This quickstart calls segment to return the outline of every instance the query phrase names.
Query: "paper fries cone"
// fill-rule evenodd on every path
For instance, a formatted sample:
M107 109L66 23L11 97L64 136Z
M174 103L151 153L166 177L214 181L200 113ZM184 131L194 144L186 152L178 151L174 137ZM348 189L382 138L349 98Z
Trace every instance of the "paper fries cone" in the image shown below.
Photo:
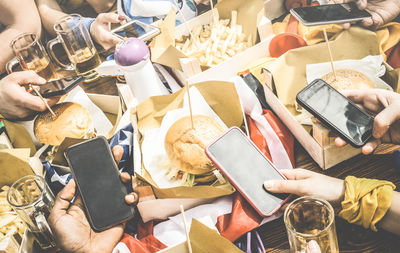
M17 180L22 177L26 175L34 174L29 164L30 153L30 149L4 149L0 151L0 188L5 185L9 186Z

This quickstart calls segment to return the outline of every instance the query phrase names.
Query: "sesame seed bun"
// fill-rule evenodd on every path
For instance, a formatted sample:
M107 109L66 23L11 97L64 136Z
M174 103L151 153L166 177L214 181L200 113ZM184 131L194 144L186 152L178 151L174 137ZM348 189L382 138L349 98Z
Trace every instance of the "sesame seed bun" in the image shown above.
M367 76L360 72L350 69L340 69L336 70L337 79L336 81L333 72L331 72L321 77L321 79L325 81L333 87L338 90L359 89L368 89L375 88L374 84Z

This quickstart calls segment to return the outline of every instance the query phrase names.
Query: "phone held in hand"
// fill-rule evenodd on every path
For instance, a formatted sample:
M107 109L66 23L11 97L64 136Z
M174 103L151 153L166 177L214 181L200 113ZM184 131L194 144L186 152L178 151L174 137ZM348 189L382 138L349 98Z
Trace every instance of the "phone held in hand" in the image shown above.
M268 192L264 189L263 184L266 180L279 180L286 179L274 166L255 145L238 127L232 127L224 134L206 148L206 153L219 169L229 180L235 187L247 200L254 209L262 216L270 216L278 210L289 198L289 194L273 194Z
M358 8L355 2L348 2L350 3L336 4L320 5L316 6L302 7L294 8L290 10L290 13L303 24L307 26L344 23L360 21L366 18L370 18L371 14L367 11L358 9Z
M355 147L362 147L372 136L374 118L366 112L362 110L350 100L324 81L320 79L316 79L299 92L296 97L296 101L305 109L324 124L335 131L339 136Z
M113 156L106 139L102 136L95 138L70 147L66 150L65 155L77 185L85 207L87 211L88 220L93 230L97 232L103 231L111 227L128 220L133 217L134 213L133 209L125 201L125 197L127 191L125 186L120 179L117 165L114 160Z
M75 76L73 77L68 77L48 82L46 84L38 86L38 90L42 97L47 98L53 97L56 96L61 96L66 94L74 88L79 85L83 83L84 79L82 76ZM31 91L33 95L37 95L35 91Z
M160 30L159 28L149 24L136 20L132 20L127 23L117 27L113 28L112 27L111 33L116 36L122 39L126 37L131 39L131 37L141 39L142 41L146 41L151 39L160 34Z

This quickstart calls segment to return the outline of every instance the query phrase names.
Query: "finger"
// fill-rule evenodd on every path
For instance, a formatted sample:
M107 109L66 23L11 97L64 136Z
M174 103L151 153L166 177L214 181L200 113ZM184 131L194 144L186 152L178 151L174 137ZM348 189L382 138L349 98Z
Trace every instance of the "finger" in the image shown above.
M312 172L308 170L302 169L298 168L300 169L289 169L279 170L279 172L283 174L286 178L286 179L291 180L300 180L308 177L311 176Z
M125 196L125 202L129 205L133 206L137 205L137 204L139 200L138 194L134 192L131 193Z
M53 106L54 105L58 102L61 97L57 96L58 97L45 98L46 101L49 106Z
M98 15L97 19L102 22L107 23L118 23L120 22L119 15L116 13L102 13Z
M122 172L121 174L120 172L120 178L123 183L129 183L131 179L131 175L130 174L126 172Z
M311 240L307 245L305 253L321 253L320 247L319 246L317 242L313 240Z
M36 85L45 84L46 82L46 80L38 75L37 76L36 72L29 70L30 71L25 71L15 72L9 75L9 78L13 81L20 85L33 84L38 84Z
M373 137L377 139L382 137L389 129L391 125L395 122L400 119L400 112L398 109L400 105L397 103L392 103L375 116L374 122Z
M379 139L374 139L374 140L367 142L362 148L362 152L364 155L368 155L372 153L381 143L381 140Z
M361 23L363 26L368 27L372 26L374 23L373 19L371 18L366 18L362 20Z
M73 198L74 198L76 190L75 191L76 185L73 178L69 182L62 190L57 196L52 211L58 214L65 214L67 211Z
M343 146L347 145L347 142L341 138L340 137L336 137L335 140L335 146L339 147L343 147Z
M270 180L264 182L264 188L268 191L274 193L290 193L295 194L301 196L301 190L302 181L300 180Z
M356 3L356 4L358 8L358 9L363 10L367 7L367 0L357 0Z
M44 102L37 96L35 96L27 92L24 91L19 94L18 103L19 101L19 106L24 108L36 111L45 111L47 108Z
M354 102L359 104L363 103L364 98L366 94L366 91L364 90L340 90L340 93L346 97Z
M124 150L122 146L117 145L112 148L112 152L115 160L118 165L121 160L123 155Z
M343 29L348 30L351 26L351 24L349 23L345 23L343 24L342 25Z

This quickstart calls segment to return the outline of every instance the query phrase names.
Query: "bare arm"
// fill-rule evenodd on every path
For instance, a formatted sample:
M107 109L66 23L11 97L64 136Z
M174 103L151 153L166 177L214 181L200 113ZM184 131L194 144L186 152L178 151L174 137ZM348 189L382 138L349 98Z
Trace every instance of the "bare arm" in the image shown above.
M56 35L56 34L53 27L56 22L67 14L62 11L61 8L55 0L36 0L40 16L42 20L43 25L47 32L54 36Z
M14 53L10 47L10 42L16 37L24 32L35 33L40 36L41 32L41 23L40 19L34 0L19 0L17 5L14 1L4 0L0 0L0 22L6 27L4 31L0 33L0 53L0 74L4 72L6 63L14 57Z
M393 195L391 206L384 217L379 223L379 227L380 227L385 230L397 235L400 235L400 193L395 191Z

